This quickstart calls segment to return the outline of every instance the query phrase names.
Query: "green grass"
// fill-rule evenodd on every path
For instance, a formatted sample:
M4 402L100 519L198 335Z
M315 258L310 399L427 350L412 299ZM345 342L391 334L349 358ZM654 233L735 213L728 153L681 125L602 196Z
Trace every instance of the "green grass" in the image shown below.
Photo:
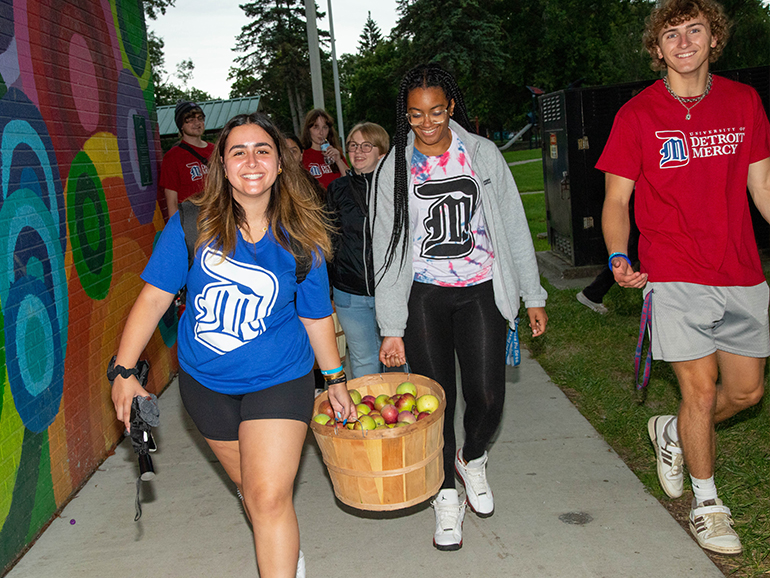
M539 147L535 149L513 150L503 151L503 155L507 163L508 162L514 162L533 159L542 159L542 151Z
M520 192L532 192L544 190L544 182L542 162L533 162L524 164L511 166L510 168Z
M604 316L597 315L578 303L575 298L578 289L558 290L544 282L549 294L547 309L549 317L548 331L535 341L524 330L522 340L555 383L559 385L582 413L636 474L652 495L659 499L680 522L686 518L691 498L689 477L685 476L686 494L678 500L669 500L662 491L657 480L654 453L648 438L646 424L649 417L659 414L676 414L679 403L678 385L669 364L653 361L650 383L643 395L636 392L634 383L633 364L642 302L641 291L614 287L603 300L611 312ZM731 576L758 577L770 574L770 431L770 387L767 387L763 402L718 426L718 451L715 476L720 496L731 509L745 553L739 557L711 556L722 571Z
M547 238L543 239L538 238L538 234L547 232L546 218L546 213L544 199L544 193L533 193L520 196L522 201L527 218L530 231L535 249L537 251L549 250L550 246Z

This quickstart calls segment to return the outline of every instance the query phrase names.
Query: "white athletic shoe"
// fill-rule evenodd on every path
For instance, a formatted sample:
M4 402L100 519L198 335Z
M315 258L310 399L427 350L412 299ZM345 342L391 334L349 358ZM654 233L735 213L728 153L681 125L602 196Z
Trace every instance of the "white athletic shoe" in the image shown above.
M739 537L733 529L733 522L729 508L723 505L722 500L718 499L708 500L696 505L694 500L689 516L689 526L692 533L701 547L707 550L722 554L741 554L742 548Z
M466 491L466 498L469 505L474 512L481 517L490 517L494 512L494 503L493 494L486 477L486 465L488 458L486 451L481 457L465 463L462 457L462 449L457 452L455 459L455 469Z
M445 551L459 550L462 546L462 529L465 511L465 502L460 503L457 490L451 489L443 489L431 503L434 509L436 522L433 543L438 550Z
M676 416L665 415L651 417L648 422L648 432L656 453L658 478L665 493L672 498L679 498L683 492L683 457L682 450L679 444L671 440L665 432L666 426Z
M305 561L304 555L300 549L299 554L296 574L296 578L306 578L306 574Z

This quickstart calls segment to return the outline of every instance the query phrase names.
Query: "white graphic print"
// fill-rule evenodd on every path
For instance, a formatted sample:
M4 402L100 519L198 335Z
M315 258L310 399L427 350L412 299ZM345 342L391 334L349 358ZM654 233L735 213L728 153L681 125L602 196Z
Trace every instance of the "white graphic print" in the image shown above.
M428 211L428 215L423 222L428 235L422 243L421 258L444 259L461 258L470 254L476 245L471 227L471 220L475 211L479 193L476 181L470 177L464 176L443 180L431 180L416 186L414 190L417 197L428 200L435 199Z
M278 294L278 280L273 273L259 266L237 262L227 257L223 261L221 253L206 246L201 259L203 271L217 280L206 285L200 295L195 298L195 305L198 312L194 329L195 339L207 347L220 354L232 351L254 339L265 331L264 318L270 315Z

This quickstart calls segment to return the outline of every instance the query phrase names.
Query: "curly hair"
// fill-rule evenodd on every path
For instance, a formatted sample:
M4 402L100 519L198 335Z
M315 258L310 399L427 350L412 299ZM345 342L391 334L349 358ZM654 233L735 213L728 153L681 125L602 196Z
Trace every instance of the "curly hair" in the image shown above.
M387 270L393 263L399 242L402 246L401 267L404 263L410 241L408 234L409 204L408 177L407 162L405 157L408 135L412 130L407 119L407 102L409 93L414 89L438 87L442 89L448 101L454 101L453 119L469 132L474 133L468 115L464 99L455 78L448 72L435 63L418 65L406 73L400 84L396 107L396 132L393 139L393 144L388 154L395 154L394 174L394 219L393 228L383 267ZM380 162L375 174L374 182L373 217L376 218L377 202L377 189L380 172L384 163Z
M726 45L730 35L731 25L721 5L713 0L667 0L653 10L647 20L643 38L644 46L652 58L651 68L658 71L665 70L667 66L664 60L658 56L658 37L661 31L667 26L675 26L700 15L708 22L712 36L716 41L716 46L710 50L709 61L713 63L720 57Z
M232 255L236 248L238 228L248 227L244 209L233 197L232 187L225 174L224 158L227 139L234 128L245 125L253 124L263 129L276 145L281 171L272 186L266 215L275 237L283 248L293 253L296 258L313 259L316 263L322 255L330 260L332 251L330 239L331 225L313 187L302 166L289 151L283 135L268 117L261 113L239 114L229 120L221 132L215 144L215 151L211 156L203 192L190 199L200 207L198 218L198 238L195 244L195 249L209 244L222 251L223 255ZM301 247L301 255L297 255L292 246L292 238L295 246Z

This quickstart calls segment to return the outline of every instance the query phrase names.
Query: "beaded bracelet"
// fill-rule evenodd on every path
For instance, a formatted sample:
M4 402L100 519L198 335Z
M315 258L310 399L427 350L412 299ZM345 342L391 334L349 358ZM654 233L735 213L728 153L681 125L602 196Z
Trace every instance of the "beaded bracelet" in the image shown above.
M630 259L625 253L619 252L614 252L609 256L608 263L609 269L611 270L613 269L612 260L616 257L620 257L624 259L628 263L630 267L633 267L633 264Z

